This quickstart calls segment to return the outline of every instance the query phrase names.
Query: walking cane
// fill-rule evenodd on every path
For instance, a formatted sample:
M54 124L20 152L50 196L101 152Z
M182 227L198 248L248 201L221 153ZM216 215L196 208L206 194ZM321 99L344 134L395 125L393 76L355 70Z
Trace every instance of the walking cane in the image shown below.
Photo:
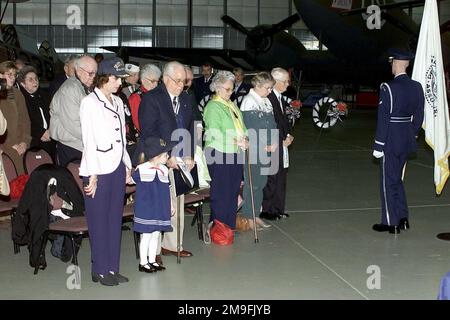
M250 187L251 201L253 219L254 231L254 238L255 243L259 243L258 235L257 230L256 217L255 210L254 197L252 180L251 167L249 159L250 158L249 153L249 148L245 151L248 174L249 180L248 182Z
M170 192L171 204L174 197L176 200L176 210L175 214L177 215L176 220L176 226L177 232L176 231L177 252L177 264L181 264L180 248L181 250L180 227L179 229L180 223L181 198L176 195L176 189L174 175L173 170L175 169L171 169L169 172L169 180L171 185Z
M176 234L177 242L177 264L181 264L181 258L180 253L181 249L180 238L181 238L180 233L180 221L181 203L181 196L177 196L176 198L177 206L176 212L177 218L176 217L177 231L177 236Z

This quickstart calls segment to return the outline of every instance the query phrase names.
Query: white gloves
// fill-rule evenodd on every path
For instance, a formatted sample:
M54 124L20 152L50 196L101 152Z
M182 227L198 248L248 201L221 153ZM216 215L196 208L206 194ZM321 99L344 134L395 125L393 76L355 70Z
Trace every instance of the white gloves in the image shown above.
M380 151L382 152L375 150L373 152L373 156L378 159L379 158L383 157L384 156L384 152Z

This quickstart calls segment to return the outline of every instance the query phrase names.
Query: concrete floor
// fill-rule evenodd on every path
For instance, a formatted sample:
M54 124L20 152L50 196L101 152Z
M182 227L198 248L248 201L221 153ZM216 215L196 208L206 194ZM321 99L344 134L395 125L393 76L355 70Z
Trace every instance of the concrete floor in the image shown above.
M320 132L313 127L308 109L294 131L295 145L291 151L291 166L288 178L287 208L292 217L274 223L272 228L259 232L260 242L255 245L252 232L236 234L234 245L229 247L206 245L197 239L195 228L189 226L192 216L186 217L185 248L194 252L194 257L185 259L178 265L175 257L163 257L168 270L154 274L144 274L137 271L138 263L134 256L133 237L130 231L123 231L121 273L131 278L129 283L110 288L93 283L90 279L90 252L88 239L84 240L79 255L81 274L81 290L69 290L67 284L72 278L66 271L70 265L53 258L47 249L47 269L35 276L28 264L27 250L23 247L20 254L13 254L8 221L0 223L0 299L207 299L389 299L436 299L441 279L450 268L450 242L438 241L436 234L450 230L450 194L448 185L439 198L435 197L433 181L433 158L429 148L420 139L417 159L409 161L405 183L410 213L411 230L397 236L371 231L371 225L380 221L378 166L372 159L371 150L376 121L376 113L372 111L351 110L349 118L338 124L329 132Z

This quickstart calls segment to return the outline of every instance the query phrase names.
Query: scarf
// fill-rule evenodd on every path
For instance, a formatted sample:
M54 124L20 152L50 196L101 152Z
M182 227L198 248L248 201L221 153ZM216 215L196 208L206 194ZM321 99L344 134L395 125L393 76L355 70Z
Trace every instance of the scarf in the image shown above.
M241 112L239 110L234 103L230 101L226 101L216 94L212 99L212 101L214 101L226 106L229 111L236 131L238 136L241 137L245 137L246 135L246 131L244 123Z

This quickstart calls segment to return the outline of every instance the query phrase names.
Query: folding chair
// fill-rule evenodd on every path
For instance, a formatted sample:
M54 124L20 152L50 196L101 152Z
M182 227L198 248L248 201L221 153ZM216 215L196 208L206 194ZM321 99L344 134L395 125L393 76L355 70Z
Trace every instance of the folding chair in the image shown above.
M197 222L197 228L199 240L204 240L203 233L203 205L205 198L204 196L199 194L193 193L189 193L184 195L184 203L185 207L194 207L195 209L195 214L191 223L191 227L192 226Z
M23 158L23 164L25 171L25 173L30 174L34 171L34 169L43 164L49 163L53 164L53 161L50 156L44 149L36 148L31 148L26 151Z
M8 196L0 196L0 212L11 212L11 227L12 223L17 207L18 207L19 199L12 199ZM18 176L14 163L10 157L4 152L2 154L3 165L8 182L10 182ZM13 241L14 253L16 254L20 252L20 246Z

